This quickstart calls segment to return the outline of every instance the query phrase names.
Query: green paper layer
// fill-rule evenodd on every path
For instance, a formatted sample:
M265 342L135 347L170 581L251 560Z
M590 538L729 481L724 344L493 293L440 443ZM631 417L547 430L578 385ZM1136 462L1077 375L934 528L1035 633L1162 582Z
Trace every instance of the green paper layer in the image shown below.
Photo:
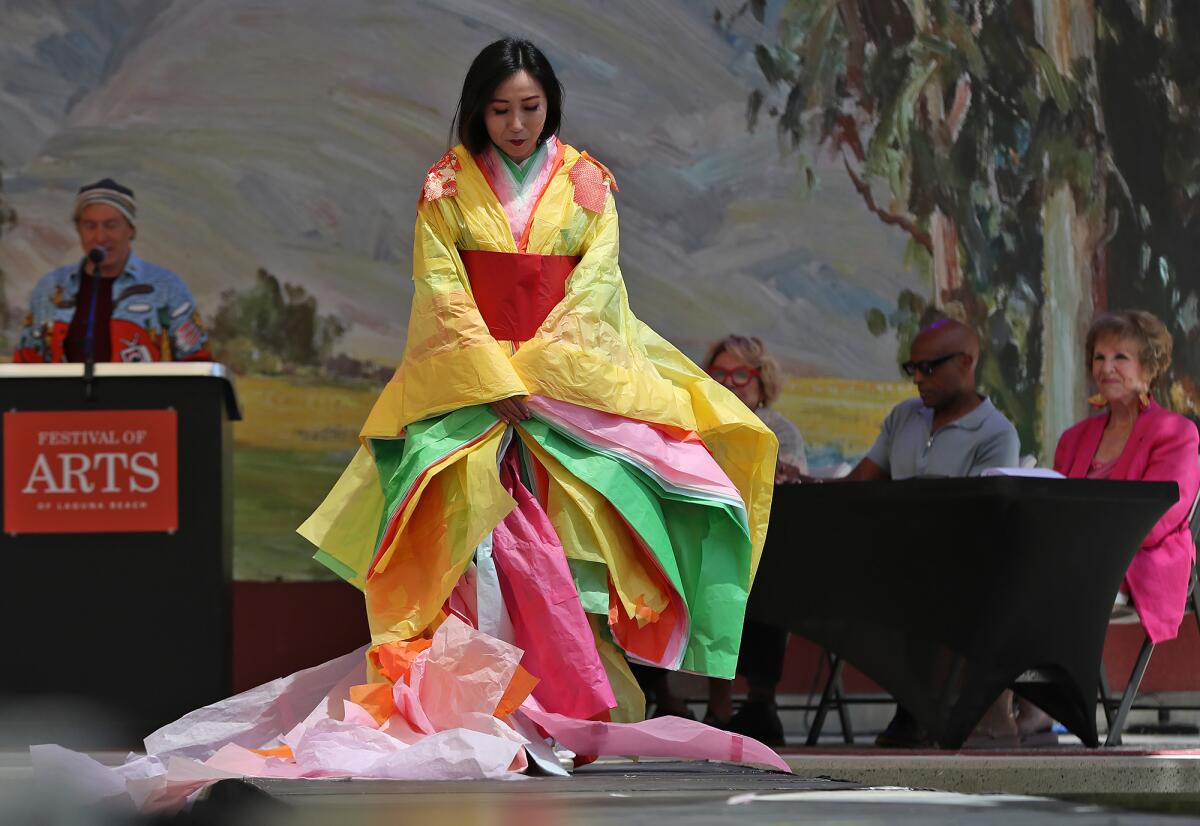
M568 558L568 562L585 612L607 617L609 610L608 568L606 564L590 560Z
M731 505L667 492L648 475L628 463L594 451L539 420L530 419L521 428L569 470L607 498L647 546L688 607L692 622L681 668L730 679L735 672L748 589L751 545L747 532Z
M371 446L385 500L385 507L376 538L376 555L385 529L425 470L481 436L497 422L498 418L488 405L478 405L459 409L441 416L427 419L408 425L405 439L370 439Z

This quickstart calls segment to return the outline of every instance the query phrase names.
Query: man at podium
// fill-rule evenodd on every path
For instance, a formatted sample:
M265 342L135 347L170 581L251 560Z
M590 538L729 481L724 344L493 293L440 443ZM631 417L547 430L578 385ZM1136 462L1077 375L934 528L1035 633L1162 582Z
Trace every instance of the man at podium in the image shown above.
M17 362L81 362L85 361L140 362L180 360L210 361L206 338L191 292L177 274L139 258L131 249L136 233L136 205L133 191L109 178L80 188L76 199L73 218L84 254L81 262L60 267L44 275L35 287L12 361Z

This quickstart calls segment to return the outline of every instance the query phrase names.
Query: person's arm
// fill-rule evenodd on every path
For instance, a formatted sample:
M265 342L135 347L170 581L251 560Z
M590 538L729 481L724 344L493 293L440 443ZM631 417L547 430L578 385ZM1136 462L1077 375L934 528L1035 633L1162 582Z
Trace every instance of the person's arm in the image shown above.
M552 308L532 339L522 344L509 361L525 385L532 393L642 421L650 421L703 431L710 424L694 420L696 408L689 394L697 389L676 385L651 360L646 339L651 337L629 307L628 296L619 265L619 225L614 197L607 194L602 212L596 213L577 203L568 208L574 217L583 212L587 227L580 234L578 247L555 247L556 252L581 256L566 282L563 298ZM547 214L563 229L570 229L575 219Z
M1141 481L1175 481L1179 489L1179 498L1158 521L1143 540L1142 546L1152 546L1159 543L1185 520L1195 499L1200 479L1200 437L1193 422L1181 416L1177 419L1172 416L1166 428L1154 437L1147 466L1141 477Z
M780 423L776 435L779 440L779 462L795 469L796 473L805 474L809 471L803 437L795 424L782 415L776 414Z
M491 408L496 415L508 424L516 424L530 418L529 408L525 402L526 396L513 396L490 403Z
M501 369L515 380L507 363L508 357L491 334L470 292L464 288L465 272L450 229L440 203L424 203L419 207L415 233L413 317L409 325L415 324L419 300L428 296L428 305L434 312L423 314L421 327L443 342L452 342L461 353L484 358L490 363L497 355L505 361ZM508 424L515 424L530 417L523 400L528 394L522 388L501 398L489 400L488 404L496 415ZM406 349L405 359L422 355L422 348Z
M1072 438L1075 429L1071 428L1061 434L1055 449L1053 464L1053 469L1065 476L1069 475L1069 471L1074 458L1071 454L1072 445L1078 441Z
M211 361L212 355L208 348L208 335L201 324L198 310L190 290L182 280L176 276L171 278L167 288L167 314L168 334L171 350L171 359L177 361Z
M35 286L30 299L30 308L25 317L17 338L17 346L12 357L13 363L45 363L51 359L45 343L36 333L41 320L39 310L46 303L45 294L46 277Z
M1020 450L1019 439L1014 428L1011 425L993 434L976 448L972 464L967 475L973 477L981 475L984 470L991 468L1013 468L1018 466L1020 461Z
M864 457L853 469L850 473L838 481L879 481L890 480L890 451L895 432L899 426L901 405L897 405L889 413L882 425L877 439Z
M39 340L34 334L33 314L29 312L26 316L25 322L22 326L17 338L18 343L12 357L13 363L43 363L49 360Z
M799 480L809 473L803 438L795 424L781 414L768 408L760 413L760 417L776 435L779 445L775 476L775 484L781 484Z
M782 481L812 484L870 481L885 481L890 480L890 475L871 460L864 457L848 475L842 477L828 478L815 477L803 474L794 474L782 479L777 478L777 483Z
M492 336L473 298L450 221L442 212L453 213L453 206L442 207L447 198L420 203L414 232L413 291L404 356L393 379L387 384L363 428L364 435L390 435L401 432L406 424L467 406L489 404L529 394L510 362L510 355ZM518 413L501 405L496 415Z
M853 469L849 474L839 480L829 480L832 481L877 481L890 480L890 474L878 465L868 457L864 457Z

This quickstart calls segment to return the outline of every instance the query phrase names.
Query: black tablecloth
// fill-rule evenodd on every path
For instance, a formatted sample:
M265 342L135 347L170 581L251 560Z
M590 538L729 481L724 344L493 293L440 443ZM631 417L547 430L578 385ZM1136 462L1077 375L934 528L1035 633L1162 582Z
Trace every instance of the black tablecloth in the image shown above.
M946 748L958 748L1002 689L1012 685L1091 746L1096 746L1095 704L1105 635L1113 600L1132 557L1154 523L1179 496L1175 483L991 477L777 486L766 546L751 594L748 616L786 628L830 648L882 686L919 719L935 742Z

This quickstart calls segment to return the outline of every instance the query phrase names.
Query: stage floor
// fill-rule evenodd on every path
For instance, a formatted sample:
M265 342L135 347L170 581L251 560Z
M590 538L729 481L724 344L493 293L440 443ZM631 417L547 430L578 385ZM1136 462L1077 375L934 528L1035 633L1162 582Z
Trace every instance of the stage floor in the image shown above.
M519 778L514 780L444 783L384 781L308 780L227 781L198 803L189 823L259 824L449 824L453 826L556 826L564 823L630 825L795 823L916 824L1134 824L1200 823L1200 817L1165 816L1161 811L1200 815L1191 767L1200 764L1199 756L1140 753L1130 750L1099 755L1070 750L1029 755L994 753L895 753L833 748L786 754L796 776L725 765L671 761L604 760L584 768L569 778ZM25 752L0 752L0 823L38 822L29 816L50 806L62 809L65 795L40 795ZM1098 795L1079 792L1066 801L1003 789L1009 780L1020 776L1031 791L1053 792L1056 777L1081 777L1079 788L1103 787L1120 774L1140 779L1142 799L1109 797L1104 803L1140 806L1151 811L1136 812L1101 806ZM170 823L174 820L131 816L113 819L95 807L69 821L74 824ZM993 794L955 792L969 776L993 778ZM120 754L94 754L108 763L121 761ZM979 792L989 784L980 780L972 791ZM851 775L871 778L856 782Z

